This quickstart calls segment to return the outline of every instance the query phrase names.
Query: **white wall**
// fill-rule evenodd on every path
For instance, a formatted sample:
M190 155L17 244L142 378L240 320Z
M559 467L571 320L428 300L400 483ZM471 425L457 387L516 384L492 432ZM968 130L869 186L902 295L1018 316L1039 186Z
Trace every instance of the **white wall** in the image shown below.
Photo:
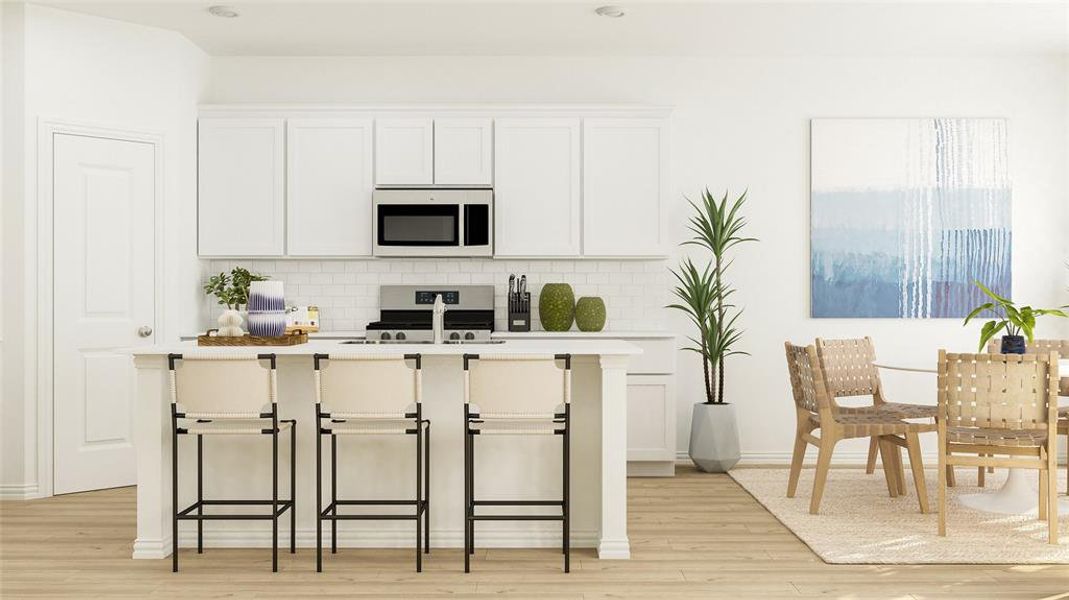
M350 58L214 58L207 102L406 103L633 103L675 106L672 122L673 221L675 239L682 240L687 209L682 197L708 185L713 191L749 189L750 232L763 241L740 250L732 275L745 309L745 349L753 355L732 360L727 387L729 398L738 403L744 451L748 459L784 460L789 453L794 426L782 349L784 340L805 341L816 337L874 336L881 360L933 360L937 347L965 350L975 347L977 333L954 320L815 320L808 318L808 121L815 117L1004 117L1009 119L1011 173L1014 189L1014 296L1036 305L1069 304L1065 261L1069 253L1069 185L1064 174L1067 157L1067 73L1060 56L970 59L838 59L816 58L776 59L444 57ZM691 403L698 399L699 366L691 353L680 354L679 449L686 445ZM895 400L933 402L934 381L924 376L887 376L886 383ZM1069 325L1041 322L1040 335L1067 335ZM665 320L680 334L688 332L680 315L668 314ZM839 456L855 459L865 446L852 442Z
M3 333L2 397L0 495L33 494L38 483L36 369L38 317L36 306L37 129L39 120L52 119L82 124L158 133L164 140L163 174L166 228L165 251L167 274L164 289L167 312L156 324L163 340L194 327L201 296L195 292L200 270L195 257L195 178L196 108L205 78L207 56L183 37L172 32L36 6L4 3L4 68Z

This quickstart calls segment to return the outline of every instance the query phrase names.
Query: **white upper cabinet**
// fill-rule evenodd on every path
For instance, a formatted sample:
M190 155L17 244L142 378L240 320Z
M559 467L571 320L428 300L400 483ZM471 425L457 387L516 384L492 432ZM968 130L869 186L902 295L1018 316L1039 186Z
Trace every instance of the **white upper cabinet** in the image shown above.
M591 256L643 256L664 255L667 251L665 242L664 201L668 192L668 129L666 120L657 118L591 118L584 120L583 183L583 254Z
M302 256L370 256L372 249L373 134L373 121L369 119L308 119L288 119L287 129L287 254Z
M199 254L207 256L267 256L282 255L284 251L284 120L280 118L204 118L199 121L198 188Z
M494 164L495 200L495 256L578 256L580 249L580 165L580 120L564 118L508 118L495 120Z
M434 137L433 120L428 118L388 118L375 120L375 185L430 185L434 183Z
M448 118L434 120L434 184L439 185L478 186L490 186L492 182L492 165L493 147L492 120L488 118Z

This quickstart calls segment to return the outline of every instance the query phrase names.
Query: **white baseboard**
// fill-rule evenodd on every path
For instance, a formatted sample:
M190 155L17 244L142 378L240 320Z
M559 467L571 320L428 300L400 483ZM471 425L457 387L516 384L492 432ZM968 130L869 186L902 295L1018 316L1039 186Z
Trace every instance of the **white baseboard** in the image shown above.
M560 529L559 525L550 530L535 530L514 528L477 531L476 541L479 548L544 548L561 547ZM403 529L361 528L339 529L338 546L349 548L414 548L414 525ZM222 528L208 524L204 530L204 547L227 548L242 548L246 547L267 548L271 547L271 531L269 526L255 530L240 528ZM431 530L431 548L463 548L463 529L448 530ZM134 546L134 558L161 558L170 554L170 539L157 542L145 542L138 540ZM574 547L591 548L598 545L598 532L591 530L572 530L569 543ZM314 528L299 528L296 533L296 546L303 548L314 548L316 541ZM179 544L181 548L196 547L196 530L179 531ZM285 516L279 523L279 547L289 547L289 527ZM329 546L329 528L325 525L323 543Z
M37 498L39 491L37 483L29 483L25 484L8 484L0 485L0 500L27 500Z
M738 466L776 466L789 467L792 457L791 452L744 452ZM864 466L867 461L867 451L834 452L832 459L832 466ZM925 465L929 467L938 463L938 456L934 453L922 453L922 459ZM677 456L677 464L692 464L687 451L678 451ZM806 455L805 466L815 466L816 453L811 450ZM1059 464L1065 464L1066 458L1065 453L1060 453Z

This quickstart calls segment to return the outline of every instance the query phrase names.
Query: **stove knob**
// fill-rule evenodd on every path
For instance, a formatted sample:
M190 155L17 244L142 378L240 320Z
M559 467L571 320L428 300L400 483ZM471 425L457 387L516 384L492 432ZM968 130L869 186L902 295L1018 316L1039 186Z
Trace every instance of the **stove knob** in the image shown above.
M459 340L461 335L457 332L454 332L450 333L449 338L451 340Z
M385 331L381 333L380 338L382 340L390 340L392 335L388 332L386 332Z
M474 333L469 331L470 332L465 333L464 338L467 340L473 340L475 339L475 335Z
M395 337L396 340L401 341L405 340L407 336L404 332L398 332Z

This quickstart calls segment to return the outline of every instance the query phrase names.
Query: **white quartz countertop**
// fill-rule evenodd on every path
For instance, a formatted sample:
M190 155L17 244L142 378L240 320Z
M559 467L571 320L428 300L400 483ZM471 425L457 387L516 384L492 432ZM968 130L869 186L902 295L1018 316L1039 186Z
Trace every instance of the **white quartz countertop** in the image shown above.
M520 332L504 331L495 331L490 336L495 339L620 339L674 339L676 334L665 331L611 331L585 332L576 330L559 332L541 331Z
M417 353L428 356L474 354L551 354L566 353L574 355L606 355L628 356L642 354L642 348L620 339L585 339L562 338L558 339L510 339L500 343L426 344L343 344L341 340L313 339L306 343L292 346L197 346L195 340L131 349L131 354L138 356L166 355L172 353L197 354L256 354L271 353L281 356L293 355L298 356L335 353L381 355Z

